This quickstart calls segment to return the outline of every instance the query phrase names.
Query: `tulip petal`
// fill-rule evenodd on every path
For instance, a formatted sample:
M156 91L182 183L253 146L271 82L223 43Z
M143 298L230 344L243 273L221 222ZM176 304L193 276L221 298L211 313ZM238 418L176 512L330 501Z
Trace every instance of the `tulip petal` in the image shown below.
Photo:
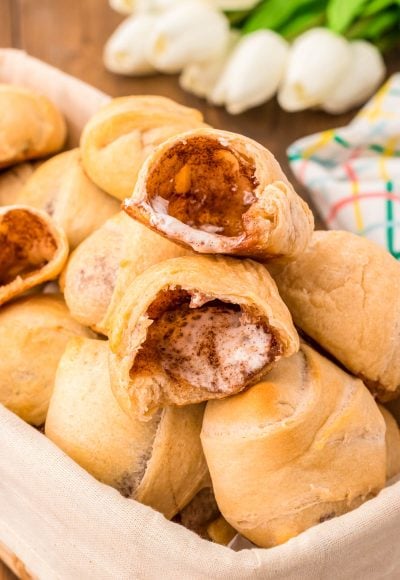
M228 59L239 39L240 35L238 31L232 30L230 33L230 39L225 51L211 60L206 62L192 63L185 67L180 77L179 83L183 89L194 94L199 97L207 98L211 96L212 92L222 73Z
M384 78L386 69L382 56L376 47L369 42L360 40L349 43L352 51L352 62L346 74L341 79L335 90L330 94L328 99L322 104L322 108L326 111L332 113L342 113L366 101L375 91Z
M289 51L289 47L286 41L279 35L269 30L263 30L244 36L234 50L210 99L214 104L225 104L230 114L237 114L263 103L273 96L277 90L283 76Z
M283 84L278 95L278 99L282 108L288 111L297 111L321 104L336 87L340 78L344 76L351 63L352 52L349 43L342 37L324 28L314 28L298 37L291 48L287 70Z
M150 36L146 53L148 59L154 67L163 72L170 73L180 72L188 63L207 61L221 54L225 50L229 37L229 24L227 18L220 12L211 7L208 3L197 0L189 0L177 5L160 15L156 25Z
M104 49L104 63L107 69L116 73L128 75L144 75L153 73L155 70L146 57L145 49L147 40L155 26L157 19L155 16L147 14L142 14L129 17L116 29L107 42Z

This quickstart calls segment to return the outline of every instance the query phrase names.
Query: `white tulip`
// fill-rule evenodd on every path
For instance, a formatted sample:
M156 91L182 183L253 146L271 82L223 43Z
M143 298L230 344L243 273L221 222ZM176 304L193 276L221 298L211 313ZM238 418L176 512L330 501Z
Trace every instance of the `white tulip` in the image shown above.
M144 75L153 73L155 70L146 57L145 50L146 43L157 21L157 17L147 14L141 14L128 17L114 32L105 45L103 57L106 68L115 73L129 75Z
M386 70L383 58L377 48L367 41L359 40L350 43L352 54L352 59L351 64L345 75L340 80L337 86L329 96L322 104L322 108L330 113L340 113L345 112L364 102L373 94L384 78Z
M208 3L197 0L187 0L183 3L179 3L160 15L156 25L150 36L146 54L153 66L162 72L171 73L179 72L190 63L210 60L218 56L225 50L229 37L229 24L227 19L222 13L211 7Z
M286 75L278 96L278 100L282 108L288 111L299 111L322 103L336 87L341 77L345 75L351 64L352 56L350 45L344 38L324 28L313 28L297 38L292 47L289 58Z
M179 80L180 84L183 89L196 95L196 96L206 98L210 96L217 82L234 47L238 41L241 34L237 31L232 30L230 33L230 38L225 50L218 56L211 60L205 62L191 63L184 68Z
M270 30L260 30L245 36L238 43L228 61L220 79L210 97L211 102L220 105L224 104L230 114L237 114L263 103L273 96L276 92L284 74L289 51L289 45L281 36Z

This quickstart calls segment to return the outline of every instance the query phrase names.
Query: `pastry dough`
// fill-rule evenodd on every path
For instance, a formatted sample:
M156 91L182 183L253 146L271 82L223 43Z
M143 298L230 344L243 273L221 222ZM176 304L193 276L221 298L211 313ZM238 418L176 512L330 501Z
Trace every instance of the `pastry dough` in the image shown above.
M0 309L0 389L0 402L30 424L40 426L44 424L58 363L69 339L75 336L92 336L91 332L72 319L61 296L57 295L36 295L18 300Z
M119 301L131 281L139 274L147 268L158 262L189 253L181 247L165 239L131 219L125 213L121 212L110 219L83 242L71 256L62 279L62 285L66 301L73 317L77 320L101 333L106 334L106 323L107 315Z
M153 148L172 136L192 128L204 126L202 114L196 110L185 107L165 97L153 96L130 96L115 99L101 109L90 120L84 129L81 140L82 159L85 171L96 184L105 191L121 200L131 195L141 166L145 158L152 152Z
M355 508L379 492L385 484L386 472L385 422L375 402L361 380L354 378L307 346L302 344L299 353L288 359L283 360L259 383L240 395L207 404L201 438L219 509L227 521L244 536L260 547L271 547L283 543L314 525Z
M400 264L385 250L367 239L343 231L315 232L308 248L296 261L288 263L270 263L269 268L276 281L281 295L291 311L295 322L302 330L336 358L350 371L364 380L368 387L383 401L399 396L400 382L400 294L398 290L400 283Z
M163 513L167 518L171 518L187 504L209 478L199 437L204 409L201 405L178 408L169 408L161 411L148 422L142 422L125 414L114 399L110 386L108 370L108 346L106 342L77 338L70 341L59 365L54 393L51 402L45 428L46 435L78 463L99 480L116 488L127 497L133 498Z
M298 350L298 337L287 308L280 298L275 285L264 266L249 260L238 261L232 258L187 256L159 263L138 276L128 288L109 319L110 346L112 353L110 364L113 390L121 405L129 413L134 409L145 417L161 406L190 404L214 398L222 398L241 391L274 365L279 358L289 356Z
M68 254L68 243L64 232L54 224L47 214L27 206L17 205L0 207L0 305L30 289L42 283L56 278L65 264Z
M241 135L212 129L197 129L172 138L156 149L143 165L132 197L124 202L124 208L127 213L147 226L175 241L202 253L215 253L234 254L262 259L280 256L294 257L306 248L314 226L313 216L308 206L296 193L271 153L255 141Z
M400 433L398 424L392 414L384 407L379 405L379 408L384 418L386 425L386 438L387 460L387 467L386 474L388 481L400 473Z
M119 202L98 188L86 175L82 168L81 163L79 149L74 149L58 155L45 162L37 169L17 195L14 203L24 204L47 212L58 225L62 227L67 235L70 246L72 250L109 218L120 210Z
M0 148L0 168L9 166L21 161L42 157L60 150L64 143L66 136L66 126L64 118L48 98L25 88L12 85L0 84L0 133L1 137Z
M35 170L36 166L40 163L33 164L35 163L24 162L14 166L9 169L0 172L0 206L17 204L18 195L20 191Z

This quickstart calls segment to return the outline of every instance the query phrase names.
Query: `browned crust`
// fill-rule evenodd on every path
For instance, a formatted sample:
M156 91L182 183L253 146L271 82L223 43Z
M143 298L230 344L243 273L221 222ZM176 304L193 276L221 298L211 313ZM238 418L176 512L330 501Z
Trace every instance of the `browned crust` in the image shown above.
M302 199L296 194L272 154L257 143L245 137L228 132L209 129L196 129L170 139L158 147L143 165L133 195L123 203L123 208L127 214L165 237L201 253L221 253L265 259L282 256L294 256L304 250L308 243L313 229L313 219L311 211Z
M0 130L5 139L0 145L0 168L8 167L18 162L42 157L60 150L66 140L66 123L63 116L51 101L43 95L22 87L0 83L0 99L1 107L9 109L10 114L0 120Z

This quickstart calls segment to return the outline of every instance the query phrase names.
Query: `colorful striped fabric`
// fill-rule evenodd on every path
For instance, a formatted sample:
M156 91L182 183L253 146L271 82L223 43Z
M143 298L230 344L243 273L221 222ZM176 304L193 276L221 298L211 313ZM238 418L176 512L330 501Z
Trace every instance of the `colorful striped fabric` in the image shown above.
M309 188L315 205L329 229L344 229L363 235L386 247L396 258L400 259L400 73L392 76L389 80L358 114L348 126L302 138L288 148L288 155L291 166L298 180Z

